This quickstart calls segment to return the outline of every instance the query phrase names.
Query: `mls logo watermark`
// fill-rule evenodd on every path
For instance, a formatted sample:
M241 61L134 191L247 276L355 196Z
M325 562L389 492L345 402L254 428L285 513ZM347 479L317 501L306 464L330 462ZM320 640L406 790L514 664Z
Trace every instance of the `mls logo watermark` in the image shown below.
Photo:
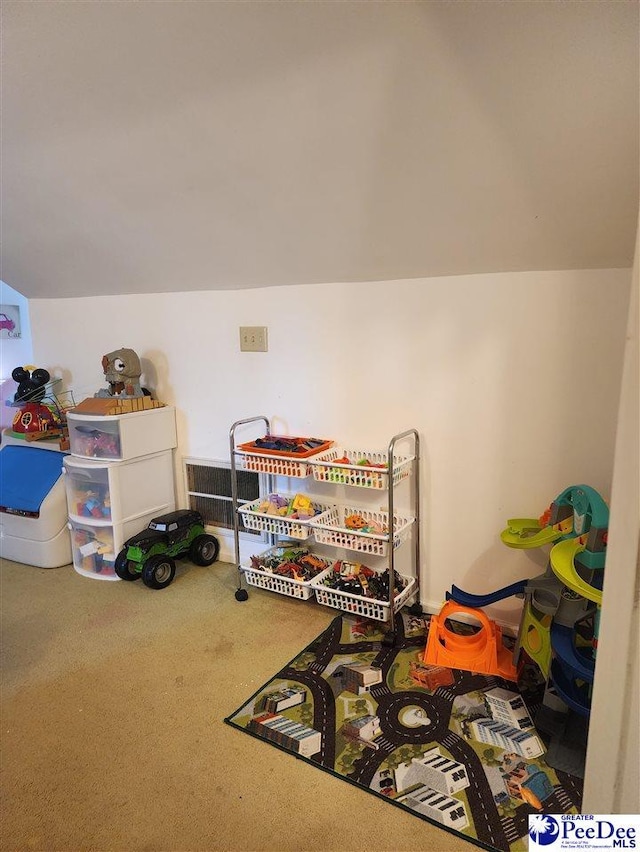
M555 842L560 833L558 823L554 817L549 815L535 815L529 817L529 836L530 840L529 849L541 848L546 847Z
M588 852L595 850L636 849L640 833L640 815L616 815L568 814L556 815L540 814L529 817L529 852L548 850L554 852L558 850L582 850Z

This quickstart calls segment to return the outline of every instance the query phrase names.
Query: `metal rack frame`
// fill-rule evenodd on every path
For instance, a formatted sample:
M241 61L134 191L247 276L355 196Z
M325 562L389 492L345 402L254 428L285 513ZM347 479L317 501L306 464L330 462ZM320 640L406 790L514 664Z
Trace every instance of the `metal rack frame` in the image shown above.
M388 445L388 468L389 472L388 495L388 514L390 530L389 535L389 614L390 630L386 638L385 644L394 644L396 634L394 608L395 592L394 574L395 556L395 549L393 541L394 495L393 471L394 467L394 453L396 443L404 438L413 437L414 443L414 459L412 463L413 498L414 518L412 536L414 550L413 567L415 572L416 586L416 601L415 606L422 612L420 601L420 490L419 481L420 439L417 430L410 429L393 436Z
M265 435L271 435L271 424L269 418L264 415L238 420L232 424L229 434L230 452L232 509L234 537L235 561L238 574L238 587L235 593L236 600L245 602L248 598L248 593L243 584L243 573L240 569L240 538L238 510L238 493L236 455L236 430L241 426L253 423L264 422L266 431ZM273 488L273 477L269 473L268 478L269 489Z
M420 484L419 480L420 460L420 438L416 429L408 429L393 436L388 445L388 505L389 531L387 535L388 547L389 597L389 617L387 625L389 629L383 641L384 645L394 645L396 636L394 607L395 597L394 579L395 563L394 528L395 492L393 477L395 462L396 443L406 438L412 438L414 454L411 475L413 481L412 496L414 520L412 534L413 552L413 566L415 573L416 588L414 594L416 601L413 605L418 615L423 613L420 601ZM238 601L248 600L248 593L243 584L243 573L240 569L240 535L238 511L238 494L236 457L237 453L236 434L239 427L255 423L264 423L265 435L271 435L271 422L267 416L261 415L239 420L232 424L229 434L233 522L235 553L235 560L239 578L235 596ZM274 475L267 474L268 490L274 489ZM275 541L276 536L271 536L271 541Z

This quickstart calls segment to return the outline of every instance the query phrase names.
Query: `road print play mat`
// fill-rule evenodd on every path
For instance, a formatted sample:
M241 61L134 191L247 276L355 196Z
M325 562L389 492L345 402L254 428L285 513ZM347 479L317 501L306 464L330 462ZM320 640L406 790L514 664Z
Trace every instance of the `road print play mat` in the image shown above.
M225 721L343 779L483 848L512 852L527 850L528 816L541 813L579 813L583 780L550 767L545 761L546 745L532 723L543 688L535 666L526 666L518 685L500 678L422 664L429 616L415 617L403 611L396 616L396 641L393 647L384 646L381 624L347 615L337 616L327 629Z

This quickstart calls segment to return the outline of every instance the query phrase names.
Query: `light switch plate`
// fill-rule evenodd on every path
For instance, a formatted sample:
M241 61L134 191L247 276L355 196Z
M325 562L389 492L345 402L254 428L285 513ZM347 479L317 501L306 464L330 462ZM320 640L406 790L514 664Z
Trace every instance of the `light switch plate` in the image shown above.
M240 327L240 350L248 352L264 352L268 351L268 339L266 326L253 326L249 327Z

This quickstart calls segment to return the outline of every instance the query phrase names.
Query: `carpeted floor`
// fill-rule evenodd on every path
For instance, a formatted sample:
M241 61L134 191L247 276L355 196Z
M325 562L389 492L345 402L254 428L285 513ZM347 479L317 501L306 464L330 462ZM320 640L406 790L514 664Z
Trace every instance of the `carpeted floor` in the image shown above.
M2 850L157 852L161 850L192 852L380 852L469 852L471 844L287 754L241 735L222 721L331 623L336 611L253 589L246 603L235 602L236 570L221 562L207 569L180 562L175 582L166 590L154 592L139 583L107 582L80 577L71 567L44 570L4 561L1 566L2 646L2 822Z
M233 725L423 819L430 820L486 849L514 852L527 850L528 817L543 813L577 813L582 799L582 780L554 769L545 761L545 743L533 727L532 719L545 687L535 666L527 666L519 685L494 677L422 664L428 619L412 617L405 610L397 618L395 647L385 647L378 624L351 616L337 616L325 631L265 684L226 721ZM473 628L458 624L460 633L473 633Z

